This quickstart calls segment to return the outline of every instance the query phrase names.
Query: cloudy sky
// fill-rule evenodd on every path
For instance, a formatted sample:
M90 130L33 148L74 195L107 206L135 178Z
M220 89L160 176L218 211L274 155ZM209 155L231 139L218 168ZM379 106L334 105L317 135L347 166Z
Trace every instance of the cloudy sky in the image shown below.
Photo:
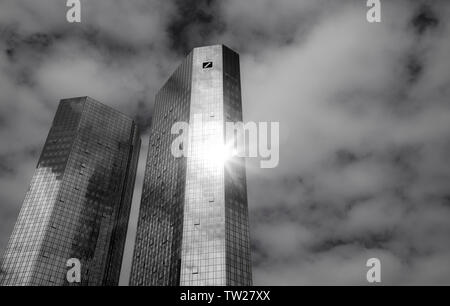
M382 284L450 284L450 1L382 1L382 23L367 23L365 0L240 0L220 1L82 0L81 24L67 24L65 0L1 0L0 8L0 254L5 249L59 100L63 98L88 95L136 118L145 131L143 137L145 145L152 114L154 95L185 55L195 46L222 43L241 53L244 121L280 121L280 165L273 169L258 169L258 160L248 160L248 184L254 281L255 285L366 284L366 259L374 257L381 259ZM137 187L142 184L143 162L141 158ZM134 216L130 224L130 242L137 222ZM126 273L129 262L126 257L124 269ZM140 191L136 189L135 200L139 199Z

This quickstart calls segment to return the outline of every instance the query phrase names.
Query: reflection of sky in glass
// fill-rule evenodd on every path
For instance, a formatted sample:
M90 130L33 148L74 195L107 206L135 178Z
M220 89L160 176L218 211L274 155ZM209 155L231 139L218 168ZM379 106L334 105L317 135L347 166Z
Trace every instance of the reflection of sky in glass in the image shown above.
M224 142L224 120L242 121L238 55L225 47L217 45L194 49L171 76L156 96L142 196L130 280L130 285L251 285L251 274L248 229L247 200L243 159L233 156L233 146ZM189 122L190 127L187 157L176 158L171 153L172 142L179 135L171 135L171 127L174 122ZM225 65L222 58L227 58ZM212 64L204 65L205 61Z
M176 136L170 133L173 122L189 122L189 108L191 84L192 52L181 64L171 76L155 97L155 105L149 142L149 148L146 165L138 222L130 279L130 285L179 285L182 231L186 162L186 157L176 158L171 154L171 144Z
M225 166L225 222L226 240L226 273L227 285L252 285L252 278L249 239L249 229L246 180L245 162L244 158L231 155ZM227 48L224 48L223 56L224 60L223 74L224 78L223 82L224 116L227 122L233 123L242 122L242 110L240 80L239 58L236 53ZM243 152L245 144L232 138L230 143L226 145L237 145L236 152ZM230 138L226 141L230 142Z
M61 182L57 177L57 174L52 171L51 167L43 167L36 170L26 195L16 224L5 253L2 269L6 272L7 279L0 279L4 285L10 282L17 285L25 285L31 282L31 278L38 259L40 248L45 235L46 228L48 228L53 207Z
M194 49L191 103L190 110L190 122L197 122L201 120L202 124L194 124L190 134L187 166L186 189L183 228L181 279L180 285L225 285L225 226L223 157L224 139L222 75L222 49L220 45L211 47ZM202 63L206 61L211 61L215 64L213 69L202 69Z
M134 181L135 170L140 143L136 128L131 119L90 98L75 98L64 100L60 103L34 175L6 251L2 268L6 273L0 280L4 285L66 285L66 263L69 258L79 258L82 266L82 285L116 284L118 282Z

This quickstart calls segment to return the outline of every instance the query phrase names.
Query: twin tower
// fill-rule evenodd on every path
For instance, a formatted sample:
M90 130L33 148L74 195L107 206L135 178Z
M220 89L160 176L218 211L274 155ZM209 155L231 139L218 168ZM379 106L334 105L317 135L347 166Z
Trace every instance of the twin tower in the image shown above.
M236 156L225 158L218 148L225 147L225 122L242 122L239 54L222 45L194 48L157 94L152 122L130 279L130 285L174 286L179 285L252 285L245 163L244 158ZM140 146L140 138L136 123L125 115L88 97L61 100L1 264L0 285L117 285L120 277ZM199 128L190 129L188 155L179 157L172 154L172 146L177 135L171 133L175 122L192 122L194 117L203 120ZM79 262L80 273L78 281L67 278L74 260Z

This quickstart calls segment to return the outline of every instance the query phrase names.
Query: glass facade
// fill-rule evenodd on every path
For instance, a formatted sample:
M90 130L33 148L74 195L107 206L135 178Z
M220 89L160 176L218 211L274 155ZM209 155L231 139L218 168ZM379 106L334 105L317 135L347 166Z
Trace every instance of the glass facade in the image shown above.
M171 128L174 122L188 122L191 90L192 60L191 53L177 69L157 94L155 101L155 105L149 141L149 149L146 164L142 194L130 280L130 285L179 285L179 280L181 261L181 243L183 227L183 214L186 166L186 157L174 158L171 153L171 145L176 136L171 134Z
M221 44L207 47L195 48L173 74L156 96L154 117L151 131L149 151L147 161L130 282L131 285L252 285L248 224L248 215L244 158L237 157L225 158L225 121L242 122L242 111L240 87L239 55ZM187 157L176 158L171 153L171 143L178 135L171 135L172 124L178 121L190 122L190 127Z
M114 285L118 284L134 185L140 142L137 126L132 119L88 97L82 97L61 100L30 185L3 259L0 285ZM78 258L81 264L81 283L69 284L66 278L67 269L66 264L69 258Z
M225 220L226 273L227 285L252 285L251 262L251 257L249 243L249 222L248 215L245 161L243 157L233 156L226 164L224 168ZM239 57L237 53L225 48L223 51L223 94L224 116L226 122L243 122L242 111ZM236 151L245 151L244 147L238 147Z

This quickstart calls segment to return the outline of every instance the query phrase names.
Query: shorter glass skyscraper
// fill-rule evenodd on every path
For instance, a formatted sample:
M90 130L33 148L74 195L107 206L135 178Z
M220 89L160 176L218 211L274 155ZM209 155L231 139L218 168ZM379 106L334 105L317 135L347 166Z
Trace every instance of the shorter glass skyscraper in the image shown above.
M1 268L0 285L118 285L130 211L140 144L140 139L136 123L125 115L88 97L81 97L61 100L48 135L4 256ZM68 269L67 262L71 257L81 261L81 283L69 283L66 278Z

